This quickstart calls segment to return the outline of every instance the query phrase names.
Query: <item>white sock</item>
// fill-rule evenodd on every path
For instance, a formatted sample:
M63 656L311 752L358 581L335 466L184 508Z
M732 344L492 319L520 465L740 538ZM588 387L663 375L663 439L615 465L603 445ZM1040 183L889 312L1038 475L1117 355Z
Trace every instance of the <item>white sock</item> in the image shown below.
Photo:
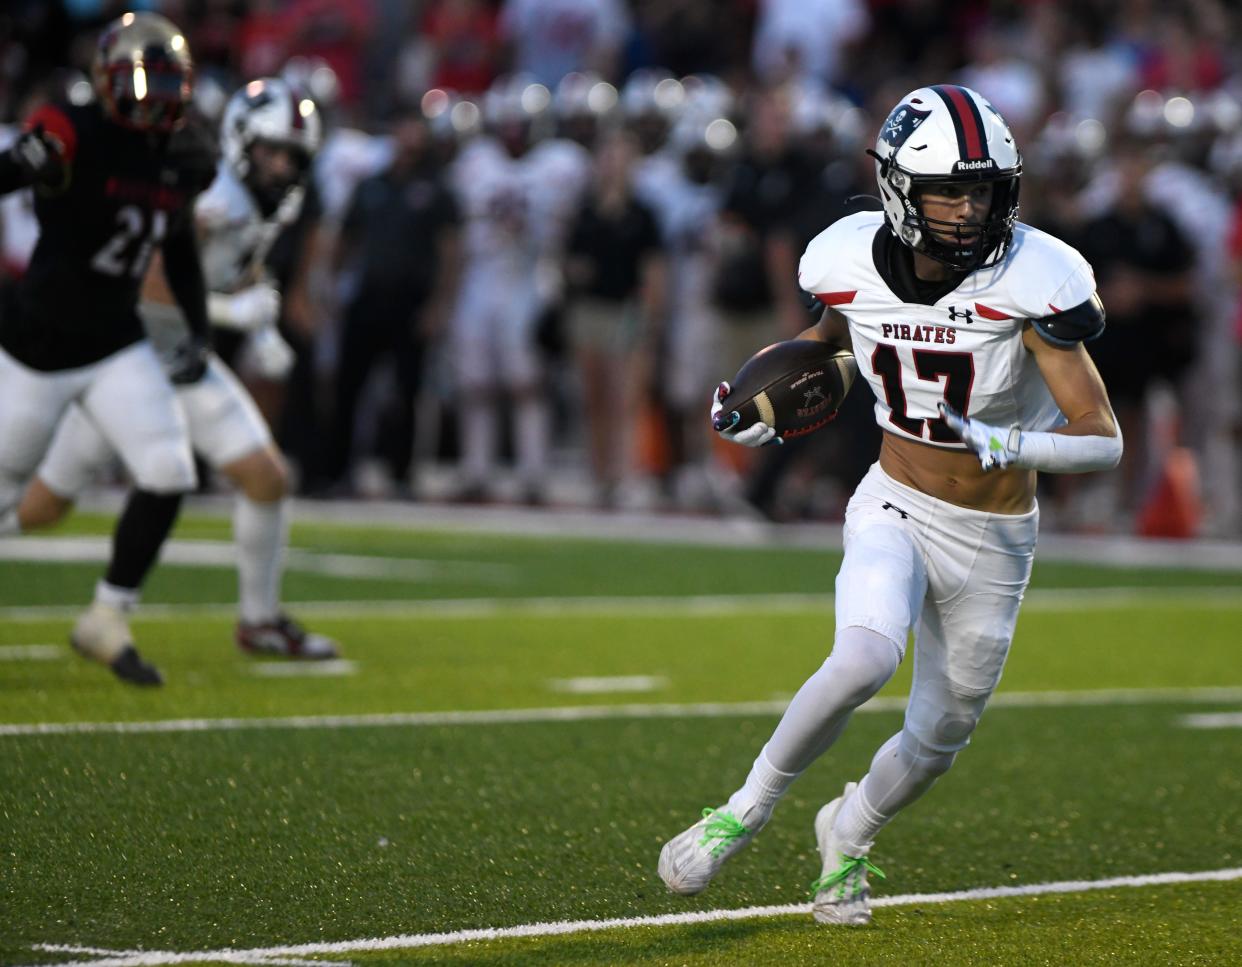
M257 502L239 494L236 500L233 518L234 541L238 550L239 612L242 621L249 624L260 624L272 621L278 615L280 589L283 570L283 553L287 537L287 501Z
M130 611L137 605L141 592L137 589L124 588L113 585L102 579L97 582L93 602L110 606L123 611Z
M519 475L526 484L538 484L542 482L546 473L548 457L549 427L548 407L543 399L535 395L524 395L516 402L515 415L516 446Z
M497 445L498 423L495 407L491 398L485 398L481 401L464 401L461 408L463 457L463 472L471 483L483 483L492 478Z
M753 832L764 826L771 816L776 804L800 773L789 773L776 769L767 758L766 746L758 755L743 786L732 795L728 802L728 811L740 822Z
M0 535L4 535L21 534L20 522L16 508L12 508L0 514Z

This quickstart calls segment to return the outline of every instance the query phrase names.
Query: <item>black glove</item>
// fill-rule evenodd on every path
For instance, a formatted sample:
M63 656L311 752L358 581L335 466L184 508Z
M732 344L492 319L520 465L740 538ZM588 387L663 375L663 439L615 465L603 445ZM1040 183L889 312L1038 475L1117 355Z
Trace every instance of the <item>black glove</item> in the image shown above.
M165 365L170 381L177 386L191 385L201 380L206 372L211 353L211 347L208 341L200 337L189 336L177 345L166 358Z
M37 124L33 129L22 133L9 148L9 155L14 165L33 181L53 185L61 177L62 165L59 145L46 134L42 124Z

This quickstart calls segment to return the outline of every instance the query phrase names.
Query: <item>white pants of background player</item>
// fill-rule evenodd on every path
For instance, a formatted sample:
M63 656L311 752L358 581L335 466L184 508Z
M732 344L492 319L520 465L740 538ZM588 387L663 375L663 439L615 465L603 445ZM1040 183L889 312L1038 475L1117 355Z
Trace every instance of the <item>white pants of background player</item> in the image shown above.
M546 473L549 442L549 417L539 349L536 342L541 301L536 290L533 267L524 277L510 272L498 272L490 262L476 262L466 267L450 333L450 347L457 379L463 450L463 475L471 486L485 486L494 475L499 439L498 388L508 392L513 406L515 442L519 476L527 487L539 487Z
M839 811L833 833L848 855L865 855L876 833L902 809L926 791L964 748L1001 676L1032 565L1038 526L1038 508L1022 515L1003 515L968 509L936 499L892 480L875 464L847 504L844 559L836 581L836 633L833 653L795 696L741 790L729 801L735 816L746 825L765 823L776 801L790 783L838 738L852 712L887 683L905 655L908 631L915 630L913 682L903 727L878 750L867 774Z
M186 423L173 389L150 343L144 340L87 366L51 372L31 370L0 348L0 530L16 530L15 506L48 449L63 416L73 408L86 415L113 452L119 455L138 488L160 494L176 494L194 489L196 479Z
M269 429L248 393L223 361L213 356L201 381L176 389L176 397L185 416L190 444L213 469L219 470L273 445ZM233 523L238 555L240 619L249 625L271 622L278 615L282 556L287 530L285 500L259 501L238 492ZM76 407L70 409L56 430L54 439L37 475L52 492L64 500L74 501L111 461L114 449L88 412Z

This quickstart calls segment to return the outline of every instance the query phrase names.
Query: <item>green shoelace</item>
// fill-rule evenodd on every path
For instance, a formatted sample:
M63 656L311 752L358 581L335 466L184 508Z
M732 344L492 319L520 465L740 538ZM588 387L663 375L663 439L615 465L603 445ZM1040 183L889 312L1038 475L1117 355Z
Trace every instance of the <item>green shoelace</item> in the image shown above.
M698 845L708 847L714 839L719 841L710 850L711 855L717 857L735 841L749 834L749 830L731 815L707 806L702 813L703 818L708 820L704 830L704 834Z
M886 875L865 857L856 857L842 856L842 864L837 870L818 879L811 884L810 891L812 898L820 892L839 884L840 888L837 895L838 899L844 898L848 882L854 875L869 872L875 874L881 879L886 879Z

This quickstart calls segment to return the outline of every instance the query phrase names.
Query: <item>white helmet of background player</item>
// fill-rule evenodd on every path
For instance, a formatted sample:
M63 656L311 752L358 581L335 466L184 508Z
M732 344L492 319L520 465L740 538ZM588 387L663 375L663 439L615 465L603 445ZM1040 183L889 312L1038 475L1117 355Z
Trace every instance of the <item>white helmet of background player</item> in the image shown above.
M550 110L552 95L548 88L524 72L498 77L484 94L482 108L484 125L513 155L518 156L547 134L552 120Z
M559 134L589 147L595 142L600 128L608 119L618 104L619 96L617 89L594 72L570 72L563 77L556 87L553 97L553 108Z
M278 206L286 193L304 178L321 143L323 126L319 109L312 99L279 78L262 78L247 83L230 98L221 125L221 148L225 160L265 208ZM288 170L274 173L264 170L265 163L260 156L267 157L273 149L284 149L289 161Z
M877 160L877 177L885 218L891 230L904 245L964 272L1001 261L1007 251L1017 218L1022 158L1009 127L994 107L976 91L956 85L938 85L918 89L906 95L887 117L871 153ZM925 185L974 184L989 182L994 188L990 212L981 224L962 225L928 220L919 207L919 193ZM944 240L945 234L956 237L952 242Z
M624 122L638 137L645 153L649 154L662 147L685 102L686 96L683 86L671 73L659 68L640 68L630 75L620 90L620 107Z

